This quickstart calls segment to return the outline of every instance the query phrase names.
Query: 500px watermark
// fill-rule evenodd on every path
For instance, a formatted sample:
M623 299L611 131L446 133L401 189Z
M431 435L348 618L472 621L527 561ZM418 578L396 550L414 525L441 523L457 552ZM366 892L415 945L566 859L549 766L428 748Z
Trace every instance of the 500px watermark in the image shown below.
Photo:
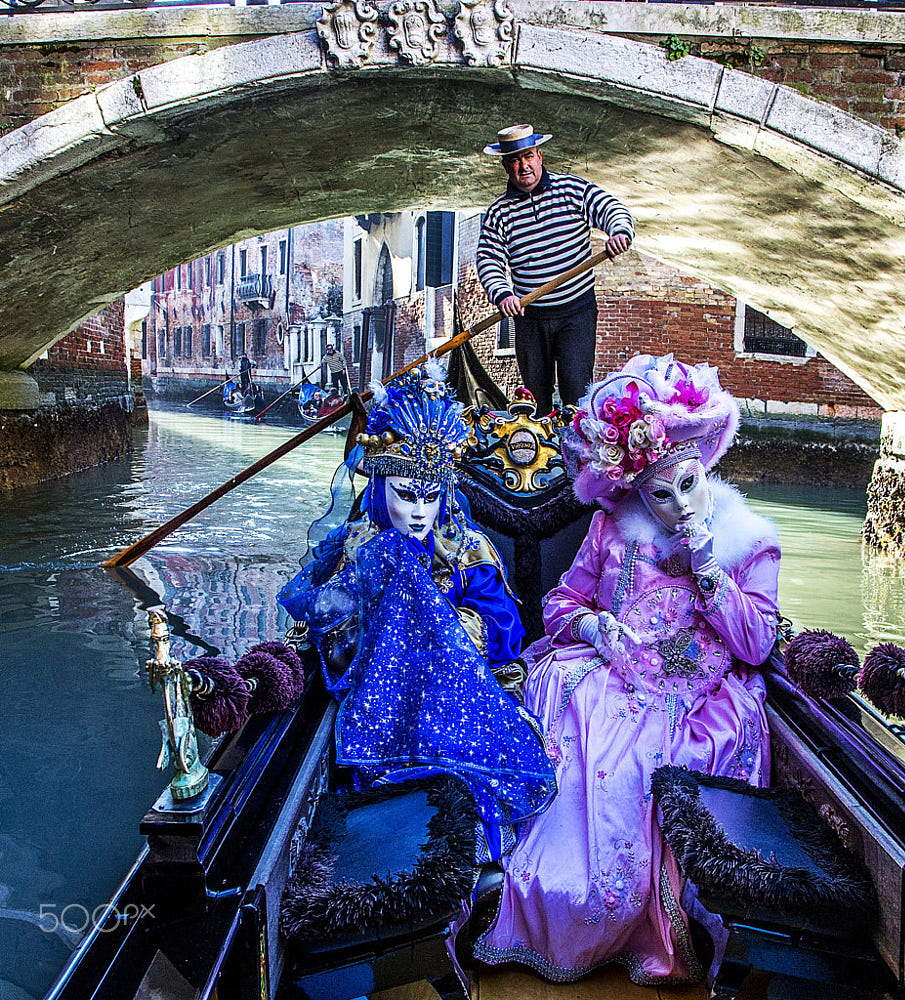
M97 905L91 910L79 903L71 903L61 906L52 902L39 905L39 925L44 932L53 933L60 929L71 933L80 934L91 928L97 927L101 933L111 932L118 926L131 923L143 919L154 919L154 906L134 903L125 904L122 908L105 903Z

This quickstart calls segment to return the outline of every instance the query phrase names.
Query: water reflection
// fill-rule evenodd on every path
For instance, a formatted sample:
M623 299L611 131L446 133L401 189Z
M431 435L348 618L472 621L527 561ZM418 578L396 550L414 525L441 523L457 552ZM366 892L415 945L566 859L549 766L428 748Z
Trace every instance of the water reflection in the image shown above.
M65 959L61 943L40 929L36 919L43 903L60 911L71 904L90 910L107 899L141 848L138 822L168 780L155 770L161 707L138 670L149 654L147 616L140 604L155 598L135 593L97 565L101 559L129 545L292 436L298 429L174 410L156 413L132 457L8 496L0 538L0 671L5 689L4 724L0 741L0 999L13 1000L41 996ZM331 478L342 457L343 438L324 434L293 452L216 503L133 565L137 576L208 645L234 660L258 639L281 637L285 625L274 595L295 572L310 520L326 510ZM861 493L799 491L760 486L747 489L753 506L779 524L783 553L779 590L783 609L799 628L825 628L846 636L862 655L877 641L905 642L905 602L901 565L862 553L859 535L865 501ZM202 651L193 641L175 640L173 655L186 658ZM71 910L71 924L80 927L79 910Z
M874 642L888 642L903 643L903 622L905 618L905 563L890 556L865 549L863 554L862 597L864 612L865 629Z
M0 670L5 698L0 754L0 999L13 1000L42 996L66 959L65 942L49 932L54 915L63 915L76 940L94 908L109 898L142 846L137 825L168 779L155 770L162 708L138 668L149 655L147 615L131 590L98 565L101 559L127 546L298 432L298 428L262 426L181 412L157 412L132 457L9 495L0 536ZM234 491L135 564L135 571L194 632L235 659L258 639L279 637L284 629L273 597L296 570L310 520L324 512L333 470L342 457L343 439L325 433ZM202 651L196 644L176 639L173 654L184 658Z

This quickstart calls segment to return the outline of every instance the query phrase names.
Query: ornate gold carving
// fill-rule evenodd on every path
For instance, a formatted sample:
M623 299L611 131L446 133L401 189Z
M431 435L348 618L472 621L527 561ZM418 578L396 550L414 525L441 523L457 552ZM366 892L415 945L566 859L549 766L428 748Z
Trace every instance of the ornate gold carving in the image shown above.
M534 416L534 403L528 400L516 399L505 413L467 409L463 416L472 431L465 445L470 449L468 466L474 461L474 472L482 471L482 478L490 477L511 493L524 494L544 491L566 474L559 449L559 435L562 428L571 422L572 410L558 411L539 419Z
M439 39L445 34L447 29L445 16L437 6L435 0L397 0L389 7L388 16L391 26L388 30L389 48L398 52L400 61L407 62L413 65L423 65L433 62L438 56L440 49Z
M470 65L498 66L510 59L514 24L514 18L505 0L460 0L458 12L455 19L455 36L462 45L465 62Z
M338 2L325 6L317 23L317 31L326 48L327 63L337 68L358 68L368 60L377 34L378 8L367 0L338 0Z

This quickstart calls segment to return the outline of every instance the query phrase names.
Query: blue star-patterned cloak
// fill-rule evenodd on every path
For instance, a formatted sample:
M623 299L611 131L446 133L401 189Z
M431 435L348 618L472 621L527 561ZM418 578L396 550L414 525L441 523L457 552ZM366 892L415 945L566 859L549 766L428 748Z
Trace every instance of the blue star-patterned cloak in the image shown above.
M515 610L499 572L481 564L453 574L444 594L427 568L432 552L390 527L353 548L353 560L322 583L316 569L303 570L278 596L293 618L310 621L314 640L355 609L358 614L358 650L347 672L330 687L342 699L336 724L337 763L354 767L359 785L404 781L441 773L455 774L469 786L483 823L489 858L496 859L508 848L507 838L516 824L546 808L556 791L553 770L533 721L500 686L461 622L453 604L475 607L488 625L488 654L493 660L515 655L504 640L506 617Z

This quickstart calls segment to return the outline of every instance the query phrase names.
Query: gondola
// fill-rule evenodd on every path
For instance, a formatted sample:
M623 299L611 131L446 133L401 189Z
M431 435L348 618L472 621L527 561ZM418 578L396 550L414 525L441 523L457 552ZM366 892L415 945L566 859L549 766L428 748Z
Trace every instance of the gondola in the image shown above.
M241 386L233 380L228 380L223 387L222 400L224 408L228 411L240 415L254 412L263 405L264 399L263 392L257 383L250 382L247 390L243 392Z
M311 426L319 420L335 411L346 402L346 398L337 388L323 389L318 385L306 383L300 387L297 399L297 405L299 416L304 426ZM344 433L348 431L350 422L348 418L341 418L330 425L330 430L335 433Z
M167 789L140 823L147 845L47 996L48 1000L129 1000L153 996L173 998L255 998L347 1000L423 979L431 981L440 996L462 1000L475 922L485 919L500 877L496 868L468 870L464 895L476 902L450 956L451 928L464 914L459 900L377 926L315 937L303 954L288 948L279 928L280 900L324 814L336 813L338 778L333 760L334 702L325 689L319 663L302 630L294 629L284 639L303 665L304 690L288 708L253 715L239 731L219 739L205 763L210 779L204 793L181 802ZM784 996L848 997L854 984L880 995L900 996L905 975L905 822L905 743L902 733L860 696L824 697L791 682L778 657L768 680L774 780L807 805L867 870L880 898L877 923L832 932L775 908L713 897L731 934L727 958L713 994L730 998L753 969L794 984ZM529 637L540 634L541 598L570 563L592 514L573 497L559 453L558 434L567 413L536 420L524 398L497 412L485 405L471 408L472 441L461 467L461 487L478 522L499 547L520 600ZM418 791L389 806L384 801L356 802L354 809L372 809L370 849L392 870L400 852L415 851L437 805ZM788 832L772 802L757 803L765 818L757 842L765 858ZM718 801L727 831L754 814L748 801L741 811ZM157 659L163 675L173 665L158 620Z

